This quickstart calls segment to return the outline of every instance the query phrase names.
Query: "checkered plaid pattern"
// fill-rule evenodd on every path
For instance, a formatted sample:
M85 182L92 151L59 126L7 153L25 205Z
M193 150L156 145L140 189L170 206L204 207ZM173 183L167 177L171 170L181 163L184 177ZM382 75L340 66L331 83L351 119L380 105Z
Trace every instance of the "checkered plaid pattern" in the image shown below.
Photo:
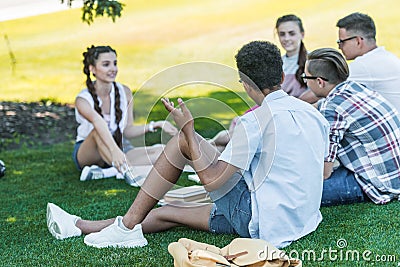
M329 94L320 107L320 111L331 124L329 154L325 161L332 162L337 157L344 166L355 173L355 177L363 190L374 203L384 204L395 198L400 196L400 118L397 110L385 99L378 93L367 88L359 83L347 81L336 86Z

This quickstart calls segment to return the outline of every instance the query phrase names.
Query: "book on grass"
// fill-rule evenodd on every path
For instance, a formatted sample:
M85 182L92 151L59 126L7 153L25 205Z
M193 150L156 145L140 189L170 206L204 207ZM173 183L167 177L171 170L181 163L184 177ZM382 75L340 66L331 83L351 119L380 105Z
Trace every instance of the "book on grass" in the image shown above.
M182 187L177 189L173 189L169 191L165 194L164 199L166 201L172 201L176 200L187 201L192 201L201 199L206 197L207 196L207 192L204 188L203 186L197 185L192 185L194 186Z
M177 189L173 189L167 192L164 197L160 202L159 204L161 205L176 201L186 202L201 203L210 203L211 201L206 190L205 190L203 186L197 185L192 185L194 186L182 187Z
M170 201L166 201L163 199L159 200L158 204L159 206L163 206L169 204L180 205L178 206L184 207L188 207L199 206L208 203L212 203L212 201L209 196L207 196L204 198L192 201L184 201L178 200Z

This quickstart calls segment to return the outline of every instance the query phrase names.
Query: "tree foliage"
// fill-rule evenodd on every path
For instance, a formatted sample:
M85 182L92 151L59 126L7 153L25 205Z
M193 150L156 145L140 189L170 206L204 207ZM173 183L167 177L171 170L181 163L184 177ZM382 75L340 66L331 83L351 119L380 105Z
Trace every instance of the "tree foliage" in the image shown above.
M82 20L90 25L90 24L94 22L94 18L98 16L106 16L110 17L115 22L116 17L120 17L123 9L124 4L121 3L115 0L78 0L83 1L82 14ZM67 2L67 4L71 7L73 1L77 0L61 0L61 3Z

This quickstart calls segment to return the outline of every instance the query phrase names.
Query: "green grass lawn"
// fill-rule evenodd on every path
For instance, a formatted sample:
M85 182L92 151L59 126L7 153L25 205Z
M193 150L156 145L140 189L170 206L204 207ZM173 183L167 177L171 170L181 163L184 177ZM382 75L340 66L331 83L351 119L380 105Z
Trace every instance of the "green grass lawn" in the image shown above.
M1 154L7 165L7 175L0 180L0 266L155 266L173 266L173 260L167 250L168 244L184 237L222 247L227 245L236 235L218 235L192 230L184 227L160 233L146 235L150 245L143 248L129 249L97 249L86 246L83 242L83 237L69 239L61 241L54 239L48 231L46 224L46 204L51 201L72 213L88 219L102 219L124 214L139 190L129 186L122 180L108 179L86 182L79 182L79 172L75 170L71 157L72 143L66 143L43 148L8 151ZM305 260L305 266L397 266L400 261L399 242L400 238L398 213L400 208L400 203L396 201L387 205L380 206L369 203L334 207L322 208L324 220L316 231L284 249L289 255L298 255ZM184 174L179 181L180 185L193 185ZM342 248L338 247L345 239L347 246ZM384 257L390 262L377 262Z
M3 80L0 90L0 100L31 101L50 99L65 103L73 103L74 97L84 85L81 60L83 50L92 44L108 44L117 49L120 69L118 79L135 91L135 116L137 123L151 119L163 119L167 115L158 101L161 96L184 97L196 117L196 128L207 137L211 137L222 127L226 127L233 116L241 113L252 105L240 88L234 66L234 55L243 44L255 39L264 39L279 43L273 32L273 26L277 17L287 13L294 13L302 17L306 32L305 44L309 50L321 47L336 47L337 31L335 27L337 19L355 11L367 12L374 18L377 26L379 44L400 56L400 40L396 31L400 26L398 16L400 5L397 0L281 1L254 0L250 1L182 1L141 1L125 0L126 8L122 17L112 24L109 19L99 18L91 27L80 22L80 10L72 10L0 23L2 38L0 45L0 69ZM52 202L71 212L88 219L101 219L124 214L139 191L120 180L111 179L82 183L71 159L72 146L72 142L45 147L0 152L0 158L7 164L7 175L0 179L0 266L172 266L173 261L167 250L168 244L184 237L224 247L236 236L205 233L184 228L179 228L162 233L146 235L150 245L137 249L97 249L84 246L83 237L60 241L53 238L47 231L45 213L47 202ZM400 203L396 201L383 206L369 203L325 208L321 209L324 219L318 230L285 248L286 253L306 259L304 266L400 266L400 226L399 217ZM12 52L17 61L13 72L10 62L9 50L3 38L6 34L9 38ZM180 185L191 185L184 174L179 181ZM194 61L203 62L195 65L182 64ZM360 259L352 258L357 252ZM345 240L348 246L341 247Z

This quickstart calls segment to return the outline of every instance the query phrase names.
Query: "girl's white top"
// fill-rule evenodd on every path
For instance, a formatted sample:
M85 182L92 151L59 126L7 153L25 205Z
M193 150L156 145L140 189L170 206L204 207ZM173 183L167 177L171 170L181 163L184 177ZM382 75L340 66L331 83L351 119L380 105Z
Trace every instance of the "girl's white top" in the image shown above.
M90 133L94 128L92 124L82 116L75 107L75 116L78 123L76 142L84 140ZM110 114L103 114L108 126L109 130L112 134L116 131L117 127L115 113L115 89L113 85L110 93L111 105ZM122 118L119 124L119 126L122 133L126 126L127 114L127 108L128 106L127 99L124 88L121 84L117 83L117 88L120 94L120 107L122 111ZM86 87L79 93L77 97L80 97L88 101L92 108L94 109L94 100ZM102 100L98 97L100 108L102 105Z

